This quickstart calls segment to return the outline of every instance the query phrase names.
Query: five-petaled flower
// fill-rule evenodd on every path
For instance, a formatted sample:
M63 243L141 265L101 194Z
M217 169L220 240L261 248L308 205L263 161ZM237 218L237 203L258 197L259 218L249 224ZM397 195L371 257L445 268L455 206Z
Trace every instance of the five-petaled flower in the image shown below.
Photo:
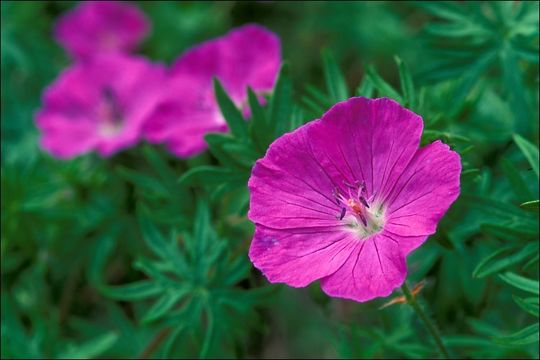
M265 156L256 163L249 181L250 197L249 218L257 225L249 255L255 266L261 270L270 282L281 282L296 287L302 287L320 279L322 288L328 295L360 301L386 296L403 283L406 276L406 256L423 243L436 229L438 222L459 194L461 165L459 155L439 140L419 149L423 123L421 117L389 99L353 98L337 104L319 119L277 139L269 148Z
M210 132L222 132L227 130L227 126L215 99L212 80L215 76L223 85L230 97L246 116L250 113L247 104L247 87L251 87L259 96L272 90L281 64L280 45L279 37L259 25L249 24L233 30L222 37L208 41L189 50L174 63L170 72L170 78L166 86L167 94L146 125L145 130L146 138L152 143L166 143L170 151L181 157L188 157L202 152L207 146L204 140L204 135ZM265 98L259 98L262 103Z
M165 76L165 68L160 65L152 64L144 58L112 54L96 57L87 62L75 64L65 70L45 91L43 97L43 106L36 115L36 124L41 132L40 146L57 158L69 158L95 150L103 156L108 156L139 141L141 137L142 126L161 96L161 85Z
M127 3L110 1L85 1L80 4L60 18L55 27L54 33L56 38L76 60L87 60L96 55L107 53L128 53L135 49L144 37L148 34L149 24L144 14L135 6Z

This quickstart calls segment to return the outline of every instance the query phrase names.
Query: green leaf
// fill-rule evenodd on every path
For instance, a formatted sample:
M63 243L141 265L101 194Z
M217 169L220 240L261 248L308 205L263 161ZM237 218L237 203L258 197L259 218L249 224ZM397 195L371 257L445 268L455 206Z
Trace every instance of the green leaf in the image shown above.
M169 193L168 189L159 181L155 179L155 178L139 172L120 166L117 169L118 174L125 179L131 182L142 190L149 193L157 195L161 197L168 197Z
M367 75L373 85L378 91L381 96L389 97L403 105L403 100L400 94L389 84L380 76L372 65L368 65L367 70Z
M539 200L532 200L534 201L530 201L520 204L520 206L521 208L527 211L539 213Z
M532 168L537 177L539 177L539 151L538 147L531 143L527 140L515 133L513 137L516 143L525 156Z
M154 282L149 280L143 280L129 284L114 286L106 286L100 287L101 292L106 296L117 300L132 301L142 300L156 295L162 292L163 288Z
M404 100L405 102L404 106L414 109L416 105L416 102L414 86L411 74L408 68L402 60L397 56L395 56L395 60L397 64L399 72L400 82L402 92L404 96Z
M371 98L373 97L374 90L374 87L372 82L368 76L364 76L363 80L362 81L356 91L356 95L364 97Z
M511 272L507 272L498 276L508 284L524 291L539 295L539 282L536 280L529 279Z
M166 261L170 262L171 268L180 275L186 275L189 271L185 259L182 254L178 249L175 243L168 242L153 224L149 217L149 210L141 206L139 213L139 223L141 228L141 232L145 242L152 252L162 259Z
M274 125L274 138L278 137L287 131L291 130L290 126L292 107L292 82L290 77L288 64L284 64L281 69L280 74L275 87L274 92L270 100L269 110L270 112L270 125Z
M258 100L257 95L253 92L251 88L248 88L248 100L251 112L251 123L250 129L260 152L264 153L269 144L273 141L272 130L269 124L264 111Z
M503 337L494 338L495 342L506 345L525 345L539 342L539 323L535 323L513 334Z
M328 51L323 51L323 57L324 75L327 89L330 96L332 100L331 103L335 103L348 99L348 92L346 82L344 77L332 54Z
M526 182L515 166L508 160L506 158L502 158L501 161L502 170L503 170L510 183L512 190L516 195L520 201L524 201L533 197L530 191Z
M503 270L508 268L523 261L538 251L538 243L530 243L517 252L513 253L514 247L505 247L494 252L480 262L473 272L473 276L477 278L481 278Z
M179 182L185 185L201 185L209 187L214 187L226 182L236 182L243 183L247 182L247 177L250 174L244 174L230 169L213 166L198 166L200 167L193 168L189 170L180 177Z
M227 123L232 134L239 139L247 141L248 139L248 128L247 124L240 111L233 102L227 94L225 90L221 84L218 79L214 78L214 88L216 99L218 103L223 116Z
M188 294L190 289L187 286L175 289L171 289L164 293L150 308L143 317L141 321L144 324L157 320L163 317L168 311L172 309L175 304L179 301L187 294Z
M480 225L481 231L487 234L498 238L502 240L508 240L519 241L526 240L534 238L538 236L538 227L537 223L533 221L529 222L524 219L518 219L508 224L484 224Z
M119 336L117 333L109 332L86 342L72 347L61 353L58 356L59 359L87 359L94 358L101 355L115 344L119 338Z
M531 314L538 317L539 315L539 301L538 297L533 297L523 298L513 295L514 300L522 309Z

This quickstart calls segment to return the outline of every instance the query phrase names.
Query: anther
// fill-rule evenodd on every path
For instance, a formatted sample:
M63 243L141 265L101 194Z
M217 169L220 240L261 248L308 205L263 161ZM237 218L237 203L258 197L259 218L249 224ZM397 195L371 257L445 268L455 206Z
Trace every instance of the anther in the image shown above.
M343 207L341 210L341 214L340 215L339 220L342 220L344 217L346 212L346 208Z
M358 214L364 226L367 227L367 220L363 214L360 213Z
M370 208L369 207L368 203L365 198L361 195L359 198L359 200L366 208Z

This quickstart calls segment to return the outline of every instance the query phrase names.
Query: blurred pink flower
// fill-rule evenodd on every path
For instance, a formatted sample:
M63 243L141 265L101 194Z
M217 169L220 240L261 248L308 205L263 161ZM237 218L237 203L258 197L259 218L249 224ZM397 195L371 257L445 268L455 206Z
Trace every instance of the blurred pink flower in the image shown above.
M145 127L146 138L152 142L165 142L172 152L181 157L187 157L202 152L207 146L204 140L204 135L210 132L227 131L227 125L221 114L214 95L212 79L216 77L220 80L230 97L246 116L250 113L247 104L247 87L249 86L259 95L272 91L281 64L280 41L275 34L258 25L250 24L235 29L222 37L208 41L189 50L180 57L172 66L170 79L167 84L166 96Z
M161 86L165 76L165 66L152 64L144 58L115 54L97 56L87 62L74 64L63 72L45 91L43 97L43 105L36 117L36 124L41 132L41 146L55 157L62 158L69 158L95 150L103 156L108 156L122 149L133 145L140 139L142 124L154 108L160 96Z
M131 52L149 32L149 24L144 14L135 6L126 2L103 1L83 1L74 9L70 11L60 18L55 27L54 33L56 38L76 60L87 60L97 54Z
M257 161L249 181L250 197L249 218L257 224L249 255L255 266L261 270L270 282L282 282L294 287L302 287L320 279L322 288L328 295L361 301L390 295L393 290L404 282L406 275L406 256L435 232L438 222L460 193L460 156L438 141L419 149L423 123L422 118L389 99L353 98L335 105L321 118L277 139L269 148L264 158Z

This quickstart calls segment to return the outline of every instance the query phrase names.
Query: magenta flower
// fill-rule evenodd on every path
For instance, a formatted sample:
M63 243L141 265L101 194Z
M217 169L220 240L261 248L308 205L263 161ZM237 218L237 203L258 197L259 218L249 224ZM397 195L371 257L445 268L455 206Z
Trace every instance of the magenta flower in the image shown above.
M160 97L161 85L165 76L165 68L160 65L155 65L143 58L120 55L104 55L87 62L76 64L65 70L54 83L45 90L43 97L43 105L36 117L36 124L41 132L41 146L55 157L62 158L70 158L94 150L98 151L102 156L108 156L123 148L134 145L140 138L143 123L154 108Z
M71 56L78 60L86 60L97 54L110 53L126 53L132 51L149 32L149 24L144 14L135 6L127 3L108 1L82 1L77 7L61 17L54 30L56 40L64 46Z
M264 158L257 161L249 181L250 197L249 218L257 224L249 255L255 266L261 270L271 283L280 282L296 287L302 287L320 279L322 288L328 295L360 301L386 296L403 283L406 276L406 256L436 231L437 223L460 193L460 156L438 141L419 149L419 144L423 125L422 118L389 99L352 98L334 106L321 118L277 139L269 148Z
M145 129L147 139L152 142L165 142L171 151L181 157L187 157L202 152L207 146L204 140L204 135L210 132L221 132L227 130L226 122L221 114L213 92L213 78L218 77L231 98L247 117L249 111L247 104L247 86L251 87L259 95L270 92L273 88L278 73L281 60L279 39L276 35L260 26L251 24L240 27L219 38L208 41L187 51L172 66L170 79L167 85L169 93L149 121Z

